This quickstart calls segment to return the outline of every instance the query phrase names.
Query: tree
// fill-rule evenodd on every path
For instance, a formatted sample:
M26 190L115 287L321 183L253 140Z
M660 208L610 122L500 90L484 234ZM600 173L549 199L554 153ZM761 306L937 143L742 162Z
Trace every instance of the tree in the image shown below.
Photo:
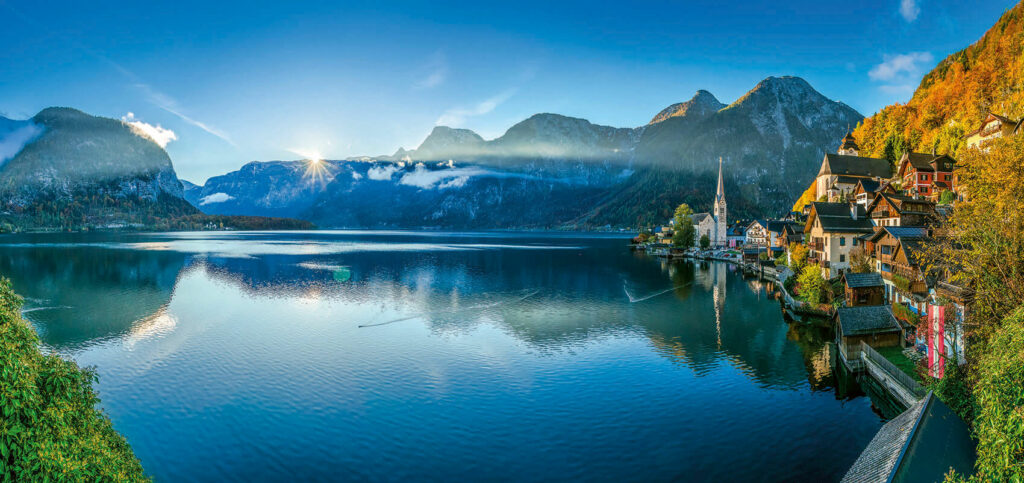
M809 248L805 245L798 243L793 243L789 245L790 263L790 267L795 274L800 274L806 264L809 253Z
M871 260L870 255L862 245L852 250L851 250L849 255L850 259L850 271L854 273L868 273L872 271Z
M799 285L799 295L807 302L813 304L819 304L823 303L827 289L827 284L821 274L821 269L813 265L808 265L803 268L798 277L797 281Z
M702 234L699 241L700 245L700 248L704 250L708 249L710 246L710 240L707 234Z
M693 247L696 231L693 225L693 218L692 220L693 211L687 204L683 203L676 208L674 215L674 221L673 244L678 247L685 248Z
M939 196L938 203L942 205L947 205L952 204L956 197L955 193L950 190L943 190Z

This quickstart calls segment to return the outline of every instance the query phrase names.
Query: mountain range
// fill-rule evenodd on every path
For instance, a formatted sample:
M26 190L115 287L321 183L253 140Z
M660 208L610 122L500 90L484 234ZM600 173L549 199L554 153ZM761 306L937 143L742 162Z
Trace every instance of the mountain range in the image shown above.
M630 227L664 222L679 203L687 202L698 211L710 209L719 156L723 162L731 218L782 214L813 176L824 153L835 149L848 127L863 117L845 104L830 100L797 77L769 77L728 106L703 89L688 101L670 105L642 127L600 126L583 119L548 113L536 114L510 127L502 136L488 141L471 130L436 126L418 147L389 155L338 160L252 162L200 185L179 180L165 150L129 122L92 116L69 108L48 108L25 122L0 118L0 216L19 225L55 227L153 226L169 219L207 215L238 215L299 218L323 227L566 228Z
M233 172L211 178L201 186L186 185L185 198L207 213L288 216L310 220L321 226L356 227L545 228L585 228L646 225L665 221L680 202L687 202L698 211L710 208L719 156L723 158L730 210L734 218L782 214L812 179L824 153L835 149L848 128L863 119L853 108L824 97L802 79L794 77L768 77L731 105L724 105L709 92L701 89L689 101L674 104L659 112L647 125L631 128L596 125L587 120L548 113L537 114L510 127L502 136L488 141L471 130L437 126L415 150L400 149L393 155L322 162L314 174L308 161L252 162Z

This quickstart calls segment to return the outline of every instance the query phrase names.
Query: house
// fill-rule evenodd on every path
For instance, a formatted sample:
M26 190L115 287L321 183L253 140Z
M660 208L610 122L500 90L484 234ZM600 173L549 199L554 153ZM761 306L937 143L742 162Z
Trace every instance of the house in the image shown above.
M761 251L761 249L757 247L746 247L742 249L742 258L744 263L751 264L758 264Z
M1009 136L1020 130L1021 121L1013 120L990 112L982 122L978 129L970 132L965 135L966 144L968 147L981 148L987 142L1002 137Z
M881 275L875 272L865 273L854 273L848 272L844 274L845 300L847 306L850 307L870 305L882 305L884 302L884 284Z
M936 202L918 199L909 196L878 192L873 200L867 207L867 213L874 225L879 227L892 226L922 226L933 223L936 216Z
M939 155L908 152L903 155L898 164L897 179L902 180L902 189L911 196L921 196L936 199L942 191L954 191L954 178L953 174L956 163L954 159L947 155Z
M768 236L767 246L773 257L776 257L784 253L790 242L790 237L786 235L787 228L791 231L800 231L802 240L802 228L799 223L777 220L770 220L766 222L766 229Z
M945 362L950 359L955 359L960 364L965 363L965 342L964 323L968 315L969 306L973 301L974 295L973 291L953 281L947 272L944 278L936 282L932 296L928 319L930 340L925 342L929 350L928 357L928 364L932 377L941 378L944 374Z
M894 316L890 307L886 305L865 305L853 307L842 307L837 309L835 317L837 344L841 357L847 364L851 361L859 359L861 350L860 343L864 342L872 348L891 347L896 347L900 345L902 338L902 328Z
M815 181L815 198L821 200L823 196L831 202L843 198L852 199L854 188L861 179L889 179L892 175L891 163L887 159L859 157L852 135L848 134L840 148L837 154L826 153Z
M875 194L881 191L896 194L896 191L889 182L878 179L869 179L861 178L858 182L853 191L853 201L866 207L875 197Z
M737 248L743 246L746 242L746 225L742 225L737 223L730 226L727 230L727 246L730 248Z
M801 245L804 241L803 225L799 223L787 223L784 228L783 235L785 239L784 243L786 247L795 243Z
M656 239L656 243L665 243L667 244L672 242L673 230L671 224L660 226L655 228L654 232Z
M842 479L841 483L898 482L930 482L945 481L947 473L952 469L959 475L969 477L973 474L977 455L975 443L966 424L947 406L930 391L922 399L882 426Z
M746 241L747 245L762 247L768 247L769 236L767 230L767 220L755 220L746 227Z
M929 238L929 230L924 227L898 227L883 227L871 236L869 243L873 250L877 270L882 277L885 285L885 299L887 303L901 303L907 305L915 314L924 315L927 309L929 290L928 285L919 267L920 261L924 251L924 244Z
M867 216L863 206L853 203L838 203L814 202L804 228L805 238L810 249L807 261L820 265L824 276L830 279L839 275L848 268L850 251L860 245L860 236L873 232L873 225Z

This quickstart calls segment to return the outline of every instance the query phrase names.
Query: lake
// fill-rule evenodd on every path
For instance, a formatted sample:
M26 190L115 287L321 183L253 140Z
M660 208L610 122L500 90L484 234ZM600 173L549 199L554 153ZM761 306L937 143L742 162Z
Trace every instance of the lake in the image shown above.
M0 271L26 299L24 313L48 347L98 371L101 406L134 449L149 474L161 481L513 480L692 481L827 481L840 479L885 420L848 374L835 370L828 326L785 320L771 285L741 275L734 266L721 263L671 262L628 251L626 238L575 234L383 232L220 232L145 234L11 235L0 237Z

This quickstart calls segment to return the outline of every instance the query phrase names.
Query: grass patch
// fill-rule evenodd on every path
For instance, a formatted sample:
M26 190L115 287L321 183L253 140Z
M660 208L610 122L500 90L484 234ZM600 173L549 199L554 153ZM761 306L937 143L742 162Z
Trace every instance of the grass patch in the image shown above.
M905 350L901 347L897 346L898 347L891 347L875 348L876 351L905 373L913 377L916 381L920 383L922 382L919 377L916 370L916 364L904 355L902 351Z

